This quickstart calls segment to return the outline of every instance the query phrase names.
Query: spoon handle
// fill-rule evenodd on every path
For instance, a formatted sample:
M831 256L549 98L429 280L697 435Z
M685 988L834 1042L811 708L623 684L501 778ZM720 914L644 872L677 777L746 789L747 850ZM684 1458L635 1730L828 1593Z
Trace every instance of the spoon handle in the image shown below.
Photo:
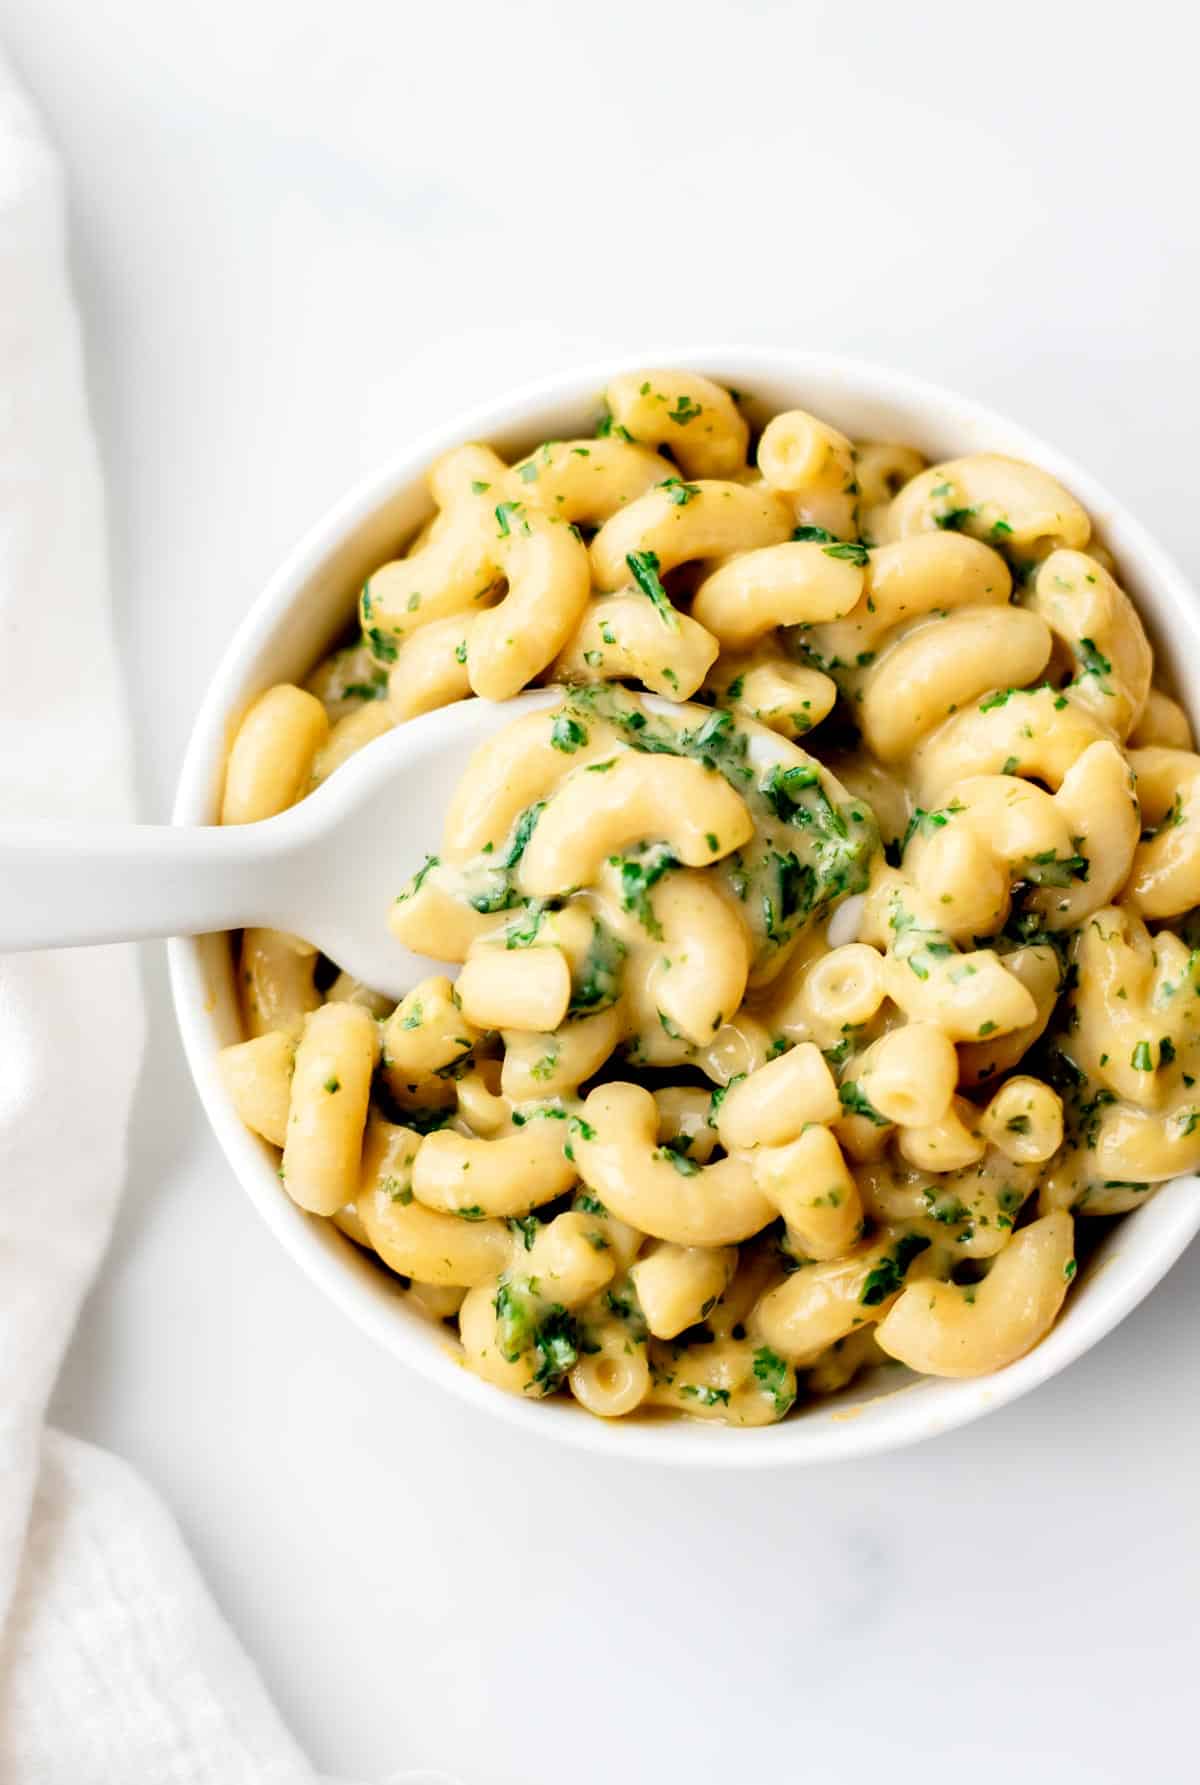
M276 877L270 870L281 858L285 838L274 833L274 820L259 824L227 828L45 823L0 827L0 952L17 952L218 931L270 920Z

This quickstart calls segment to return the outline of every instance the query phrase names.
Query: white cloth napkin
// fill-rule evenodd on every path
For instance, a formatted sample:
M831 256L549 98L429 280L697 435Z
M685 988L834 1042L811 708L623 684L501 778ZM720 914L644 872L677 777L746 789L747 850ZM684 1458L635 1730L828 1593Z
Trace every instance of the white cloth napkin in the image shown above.
M107 1243L124 1173L126 1125L143 1043L143 1011L133 951L114 948L0 959L0 1778L8 1785L225 1785L312 1781L314 1777L209 1597L167 1513L124 1463L44 1427L45 1406L82 1301ZM102 489L87 412L78 328L66 274L61 174L32 111L0 57L0 819L36 816L130 817L128 749L110 620Z

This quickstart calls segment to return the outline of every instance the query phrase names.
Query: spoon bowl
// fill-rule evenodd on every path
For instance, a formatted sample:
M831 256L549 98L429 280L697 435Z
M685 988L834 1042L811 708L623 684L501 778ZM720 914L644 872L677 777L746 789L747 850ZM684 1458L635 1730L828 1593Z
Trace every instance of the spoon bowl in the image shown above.
M13 826L0 835L0 953L177 935L200 935L260 925L296 934L313 943L339 967L372 988L397 999L439 965L404 948L387 929L387 911L399 891L438 845L445 812L476 748L518 718L561 700L561 689L545 687L502 703L470 698L400 725L359 751L303 801L271 819L238 826L90 826L74 824Z

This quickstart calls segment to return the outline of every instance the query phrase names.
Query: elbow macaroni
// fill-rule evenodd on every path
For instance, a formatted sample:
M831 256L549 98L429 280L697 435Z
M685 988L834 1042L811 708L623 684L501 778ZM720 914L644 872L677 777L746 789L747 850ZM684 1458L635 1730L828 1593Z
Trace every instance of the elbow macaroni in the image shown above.
M736 394L689 373L650 371L613 380L595 436L543 443L511 465L484 444L455 448L431 469L434 518L360 592L359 629L297 686L268 688L249 709L230 746L221 821L254 822L283 811L388 727L474 694L502 700L541 676L564 684L561 702L499 731L477 754L447 816L442 844L392 906L390 927L411 949L447 963L392 1006L289 935L248 929L239 944L244 1040L224 1050L220 1068L234 1108L271 1149L287 1194L383 1261L427 1318L456 1322L464 1364L502 1390L534 1398L563 1391L604 1419L654 1407L737 1426L769 1424L886 1359L949 1378L1004 1368L1045 1336L1073 1283L1075 1221L1137 1208L1165 1178L1200 1168L1200 763L1186 714L1153 680L1153 649L1086 512L1044 471L987 453L930 466L908 445L854 441L799 408L772 418L755 439Z

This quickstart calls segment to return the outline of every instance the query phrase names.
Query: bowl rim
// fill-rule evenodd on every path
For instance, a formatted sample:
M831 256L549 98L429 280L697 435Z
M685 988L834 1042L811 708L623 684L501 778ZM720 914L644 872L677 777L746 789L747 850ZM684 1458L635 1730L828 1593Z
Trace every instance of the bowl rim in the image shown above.
M712 1468L794 1467L880 1454L959 1427L1022 1397L1090 1350L1136 1307L1174 1264L1200 1228L1200 1179L1178 1178L1155 1194L1157 1238L1135 1268L1116 1275L1105 1265L1110 1291L1076 1302L1034 1351L994 1375L949 1384L943 1379L921 1379L873 1400L874 1418L861 1421L862 1405L825 1406L782 1426L738 1430L680 1418L606 1421L554 1403L528 1402L506 1394L467 1372L436 1332L421 1331L365 1285L318 1236L315 1216L297 1223L259 1144L234 1114L216 1070L216 1037L196 939L174 938L167 943L172 997L184 1049L203 1108L229 1165L252 1203L295 1263L352 1322L419 1374L520 1429L594 1453L651 1463ZM529 430L546 407L596 398L615 374L650 367L699 371L736 387L760 377L835 378L855 394L921 409L940 430L990 433L1061 480L1105 527L1119 526L1125 554L1136 553L1140 578L1160 587L1174 640L1187 631L1200 662L1200 607L1181 568L1133 514L1073 459L997 410L922 378L854 356L778 346L719 344L625 352L542 376L452 416L353 482L288 552L236 629L207 687L189 736L172 809L172 824L207 823L214 773L246 667L264 648L309 578L387 499L422 476L435 456L462 441Z

